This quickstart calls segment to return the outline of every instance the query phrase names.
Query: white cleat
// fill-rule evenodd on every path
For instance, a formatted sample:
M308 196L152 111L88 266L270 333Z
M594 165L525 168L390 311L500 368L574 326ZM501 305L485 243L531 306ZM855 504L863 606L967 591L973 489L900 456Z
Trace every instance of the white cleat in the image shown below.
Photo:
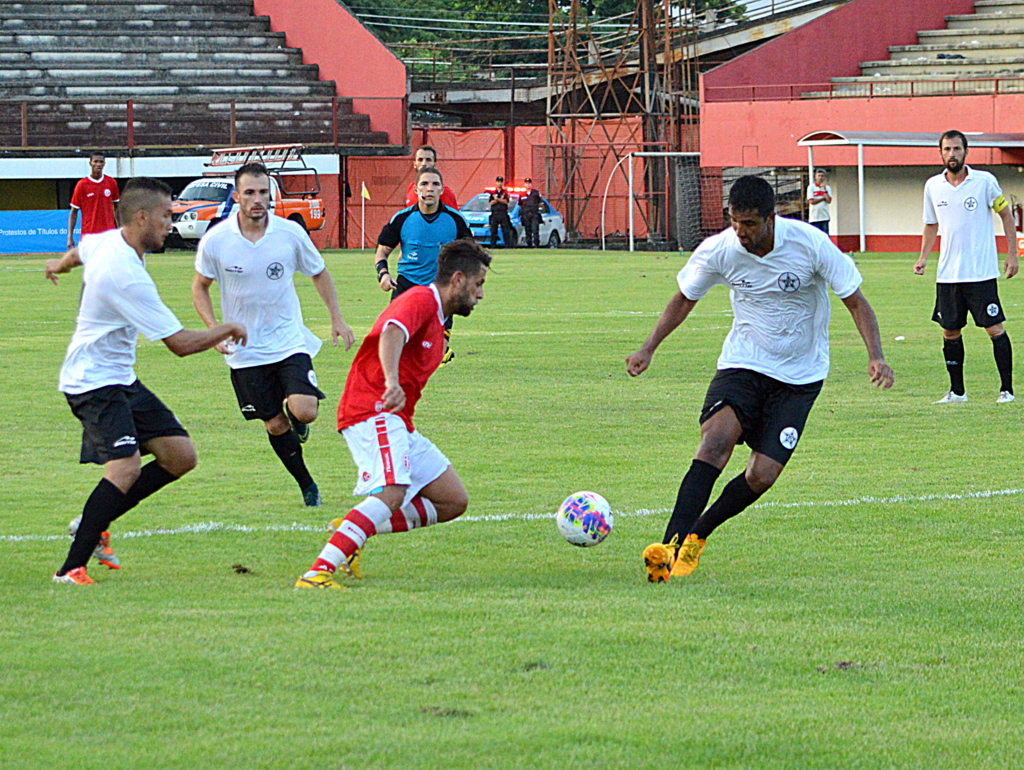
M965 403L968 401L968 397L964 394L958 395L951 391L949 391L940 399L932 403L935 404L942 404Z
M995 403L1000 404L1009 403L1015 401L1015 397L1014 394L1008 391L1001 391Z

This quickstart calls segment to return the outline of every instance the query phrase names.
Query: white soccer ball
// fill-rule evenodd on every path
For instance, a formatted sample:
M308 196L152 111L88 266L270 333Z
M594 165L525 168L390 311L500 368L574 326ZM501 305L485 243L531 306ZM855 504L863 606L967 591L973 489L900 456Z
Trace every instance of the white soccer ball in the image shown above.
M613 524L613 515L609 504L601 495L588 491L573 493L560 505L556 517L556 523L560 534L571 544L582 547L589 547L601 543L611 531Z

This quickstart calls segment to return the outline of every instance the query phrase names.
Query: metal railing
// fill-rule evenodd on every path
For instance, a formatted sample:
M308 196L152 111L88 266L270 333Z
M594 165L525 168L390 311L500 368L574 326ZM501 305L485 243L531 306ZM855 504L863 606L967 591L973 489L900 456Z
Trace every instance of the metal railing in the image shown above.
M1024 93L1024 77L1014 77L958 79L917 79L901 81L830 82L806 84L768 84L706 87L704 92L705 102L712 103L731 102L784 101L816 99L865 98L987 95L1017 94Z

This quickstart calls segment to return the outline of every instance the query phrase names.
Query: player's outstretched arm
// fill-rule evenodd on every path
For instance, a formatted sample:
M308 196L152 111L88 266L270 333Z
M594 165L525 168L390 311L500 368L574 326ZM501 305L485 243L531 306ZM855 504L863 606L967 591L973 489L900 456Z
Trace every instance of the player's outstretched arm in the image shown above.
M329 311L331 319L331 330L333 346L337 347L339 335L344 342L346 351L351 348L355 340L353 331L343 318L338 301L335 285L329 272L326 268L312 278L315 288Z
M406 398L399 380L399 364L402 351L406 343L405 332L395 324L388 324L381 333L378 348L378 354L380 359L385 380L385 390L382 397L384 410L393 413L401 412L406 403Z
M204 331L197 331L184 329L163 339L166 346L179 357L183 357L204 351L215 347L223 342L245 345L247 338L247 331L242 324L232 322L219 325Z
M914 273L923 276L928 257L934 246L938 233L938 224L926 224L923 232L921 250L919 259L915 264L913 268Z
M51 281L54 285L58 285L58 280L57 275L70 272L75 267L83 265L77 247L71 247L67 253L61 258L47 260L45 264L45 277Z
M209 289L214 280L196 272L193 281L191 292L194 307L208 329L217 326L217 320ZM228 342L222 342L213 347L217 352L226 355L232 352Z
M677 292L670 300L656 323L654 328L640 349L626 358L627 372L630 376L637 376L648 368L655 351L662 341L678 327L691 312L697 301L688 299L682 292Z
M871 383L884 389L890 388L894 381L894 373L892 369L885 361L880 338L880 334L876 316L872 308L859 289L851 295L842 300L851 313L855 324L866 345L869 355L869 375Z
M1006 206L998 213L1002 220L1004 231L1007 241L1007 258L1004 264L1005 277L1008 279L1013 277L1019 272L1019 258L1015 235L1016 233L1016 226L1009 206Z
M381 289L386 292L397 288L397 284L390 274L387 262L388 257L393 251L395 247L391 247L378 243L376 248L375 257L375 268Z

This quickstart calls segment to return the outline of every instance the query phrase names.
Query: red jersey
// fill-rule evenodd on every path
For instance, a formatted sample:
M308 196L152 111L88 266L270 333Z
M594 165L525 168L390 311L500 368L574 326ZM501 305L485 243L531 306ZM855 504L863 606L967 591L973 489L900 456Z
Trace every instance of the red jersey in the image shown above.
M353 361L338 408L338 431L370 418L375 417L383 411L384 375L379 355L379 339L387 325L395 324L405 332L406 343L402 350L399 362L399 382L406 396L406 406L398 413L411 433L414 429L412 419L415 407L428 380L441 363L444 351L444 320L439 293L432 283L428 286L416 286L404 292L388 305L362 343Z
M452 190L445 184L440 200L440 202L457 211L459 208L456 197ZM415 189L415 181L410 183L409 187L407 191L406 206L412 206L417 204L419 199Z
M81 210L81 231L83 235L104 232L116 227L113 205L119 201L119 192L116 180L104 174L98 182L90 176L82 179L76 185L71 200L71 207Z

